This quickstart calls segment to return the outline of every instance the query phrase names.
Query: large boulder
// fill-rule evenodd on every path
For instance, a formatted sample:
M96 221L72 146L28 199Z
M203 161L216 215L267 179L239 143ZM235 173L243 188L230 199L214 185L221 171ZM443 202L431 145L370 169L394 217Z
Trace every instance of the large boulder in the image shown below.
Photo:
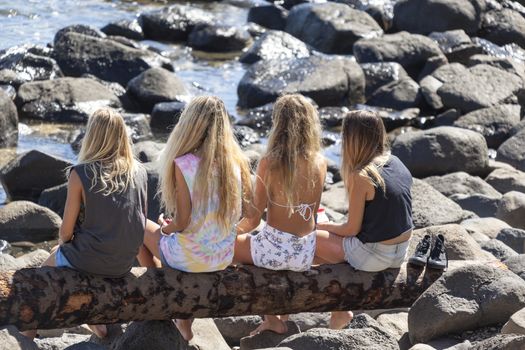
M187 97L188 93L183 81L172 72L162 68L150 68L129 81L127 88L128 93L138 104L140 109L149 113L155 105L160 102L170 102L175 101L179 102Z
M215 318L214 321L219 331L227 342L229 344L232 346L239 346L241 338L249 336L252 331L258 327L262 321L262 318L259 316L238 316L240 317L235 317Z
M61 217L63 217L67 195L67 183L65 183L60 185L49 188L42 191L38 199L38 204L52 210L56 213Z
M501 261L503 261L519 254L513 249L501 241L497 239L491 239L480 243L482 249L488 252Z
M500 231L497 236L496 239L504 243L515 251L520 254L525 254L525 230L521 229L513 228L505 228Z
M339 213L344 214L348 214L348 201L347 197L348 195L348 191L342 181L341 181L329 187L323 194L321 198L321 202L322 206L326 207Z
M505 9L488 11L483 17L482 32L481 36L496 44L501 45L510 44L514 43L522 47L525 47L525 19L522 14L509 8L503 8Z
M496 149L506 140L511 136L511 131L520 121L521 106L505 104L506 105L497 105L476 110L462 116L454 122L454 126L471 130L481 133L485 137L488 147Z
M6 206L0 208L0 238L11 242L20 241L40 242L42 241L56 239L62 222L61 218L55 213L49 209L28 201L16 201L8 203Z
M182 112L186 106L186 102L161 102L156 104L155 105L151 113L150 122L150 126L155 129L162 131L167 132L171 131L178 122Z
M506 193L512 191L517 191L525 193L525 172L513 169L498 168L491 172L487 177L485 181L498 191L502 193Z
M525 130L522 130L512 137L503 143L498 149L496 160L507 163L513 166L517 169L521 171L525 171L525 152L522 151L525 149Z
M133 144L133 152L135 157L144 163L156 161L160 153L165 146L165 143L163 143L152 141L144 141Z
M188 46L192 47L195 50L210 52L237 52L243 50L252 40L248 31L245 28L222 25L212 24L199 24L193 28L188 37Z
M472 212L479 217L493 217L496 215L501 197L495 197L489 196L482 194L456 194L449 197L454 201L461 206L464 210Z
M467 350L485 350L489 349L506 350L521 350L525 348L525 336L517 334L501 334L478 342Z
M421 105L422 100L422 96L420 93L420 88L418 84L408 76L406 78L389 83L380 87L376 90L374 92L367 101L367 104L374 106L389 108L396 110L401 110L413 107L417 107Z
M463 171L474 175L487 173L488 163L488 149L485 141L482 135L476 132L453 127L444 126L421 131L409 132L398 135L392 145L392 153L399 157L411 172L413 176L420 177L424 177L434 175L440 175L458 171Z
M465 228L469 234L473 235L478 234L484 235L491 239L496 238L498 234L502 229L511 227L508 224L496 218L473 218L465 220L461 222L461 226Z
M419 242L425 235L436 236L439 234L443 235L445 239L445 245L448 259L453 260L493 260L494 256L481 249L480 245L476 242L462 226L455 224L451 224L449 225L432 226L421 229L414 230L410 243L408 254L410 257L415 251L416 247Z
M62 72L54 59L49 57L36 54L28 51L26 46L20 46L11 48L0 54L0 70L6 69L15 72L18 81L27 82L37 80L48 80L63 76Z
M0 147L7 147L16 145L18 141L18 113L15 105L10 97L4 91L0 89Z
M3 349L16 350L38 350L40 349L35 342L30 339L18 331L18 329L14 326L8 326L0 329L0 343Z
M437 92L443 104L447 108L454 108L464 112L470 112L474 110L508 102L518 102L513 100L516 94L521 94L524 86L523 80L517 75L489 65L484 64L480 64L464 70L453 76L440 87Z
M501 333L506 334L518 334L525 335L525 308L523 308L512 315L509 320L503 327L501 331ZM525 342L522 344L525 345Z
M364 63L360 65L365 75L366 83L366 91L365 91L367 99L378 89L385 85L408 78L408 75L402 66L396 62L377 62L373 63Z
M456 172L441 176L434 176L425 178L424 181L428 183L444 195L448 197L459 194L465 194L469 195L476 194L480 194L497 198L501 197L501 194L491 186L479 177L470 175L464 172Z
M26 118L37 119L49 121L74 122L85 122L93 112L102 107L120 107L120 102L117 96L104 85L92 79L86 78L72 78L68 77L51 80L25 83L19 89L16 101L20 109L20 116Z
M333 58L317 56L287 60L274 59L257 62L248 69L238 85L239 107L244 108L250 108L260 106L273 101L283 93L300 93L312 99L321 107L357 103L363 102L364 98L365 81L363 71L357 63L345 58Z
M52 42L55 47L59 40L63 39L63 36L69 33L73 33L85 35L90 36L96 38L106 38L107 35L97 28L93 26L81 24L73 24L75 25L70 25L62 28L56 32Z
M134 40L144 40L144 34L141 25L137 19L127 20L129 19L124 19L114 22L110 23L101 28L101 31L108 35L125 37Z
M487 264L475 264L458 268L448 272L427 289L416 301L412 306L409 312L408 320L410 340L414 343L423 342L451 333L460 333L467 330L472 330L485 326L506 322L512 314L525 306L525 282L513 273L505 269Z
M511 271L522 278L524 281L525 279L525 254L519 254L521 255L511 257L505 260L504 263L509 269Z
M270 4L262 3L258 6L255 6L250 8L248 12L248 16L247 21L255 23L268 29L279 30L284 30L286 23L286 19L288 15L288 11L280 5L274 4Z
M103 80L115 82L125 85L134 77L146 70L153 67L171 67L169 60L149 50L136 49L106 38L98 38L73 32L69 32L61 36L55 43L54 57L62 70L66 75L75 76L80 76L84 74L91 74Z
M347 5L339 3L329 2L325 3L313 4L309 3L296 6L289 13L285 30L318 50L325 53L340 54L351 54L353 50L353 46L356 41L360 39L381 36L383 31L376 21L369 15L365 12L354 9Z
M274 59L287 60L295 58L301 58L310 56L310 51L307 45L298 39L285 32L279 31L269 30L256 40L252 46L239 57L240 62L251 64L261 60L269 60Z
M23 199L36 200L42 191L48 188L59 185L66 182L66 168L72 165L71 163L36 150L32 150L21 154L13 159L0 170L0 180L5 191L10 200L18 200Z
M415 179L412 188L412 205L413 221L415 228L421 228L452 223L459 223L469 216L460 206L437 191L430 185L419 179Z
M400 339L408 333L408 312L402 312L390 311L381 314L376 318L377 322L386 330L395 335L399 342Z
M525 193L515 191L511 191L503 195L502 199L500 201L496 215L496 217L507 223L512 226L518 228L525 229Z
M435 41L424 36L416 34L411 34L407 32L401 32L393 34L388 34L378 38L368 38L357 41L354 45L353 52L356 58L359 63L382 62L397 62L402 65L405 69L413 78L417 78L429 59L433 57L442 55L441 51Z
M146 38L155 40L166 41L183 41L187 40L189 34L196 25L203 23L213 23L213 16L211 12L187 5L173 5L162 9L144 13L140 15L139 20L142 24L142 27Z
M402 0L397 2L394 7L394 24L397 29L426 35L432 32L441 32L456 29L462 29L469 34L476 34L481 26L482 15L485 9L485 0Z
M0 272L3 272L17 270L25 268L32 268L39 267L47 260L50 255L51 254L42 249L38 249L29 253L16 258L8 254L0 254Z
M452 30L441 32L433 32L428 36L437 42L440 48L449 62L458 62L462 64L470 64L470 57L477 54L481 54L483 52L482 48L472 42L469 36L461 28L456 30Z

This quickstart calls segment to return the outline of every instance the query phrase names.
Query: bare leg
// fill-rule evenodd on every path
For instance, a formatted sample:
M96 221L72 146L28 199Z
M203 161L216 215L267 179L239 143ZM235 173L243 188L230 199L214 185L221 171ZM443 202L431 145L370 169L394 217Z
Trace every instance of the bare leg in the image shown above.
M187 341L190 341L193 337L194 336L191 328L193 321L193 319L176 319L178 320L174 320L174 323L177 328L181 334L183 338Z
M160 260L159 243L161 235L159 231L159 225L150 220L147 220L145 231L144 240L144 244L139 250L139 254L137 255L137 259L141 266L148 267L161 267Z
M260 333L264 331L272 331L279 334L285 334L288 330L286 323L277 316L273 315L265 315L264 321L255 330L250 333L250 335L255 335Z
M353 317L353 313L350 311L335 311L331 313L331 318L329 323L329 327L332 329L342 329L344 328L352 321Z
M251 255L251 234L243 234L237 236L235 243L234 253L234 257L233 262L236 264L247 264L254 265L253 259Z

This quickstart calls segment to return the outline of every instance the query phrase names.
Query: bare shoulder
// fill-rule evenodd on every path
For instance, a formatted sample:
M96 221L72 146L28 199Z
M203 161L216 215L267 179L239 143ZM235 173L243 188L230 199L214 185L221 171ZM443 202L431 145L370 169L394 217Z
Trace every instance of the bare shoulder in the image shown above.
M81 186L81 181L80 177L77 172L74 168L71 168L69 175L69 177L68 182L70 186Z

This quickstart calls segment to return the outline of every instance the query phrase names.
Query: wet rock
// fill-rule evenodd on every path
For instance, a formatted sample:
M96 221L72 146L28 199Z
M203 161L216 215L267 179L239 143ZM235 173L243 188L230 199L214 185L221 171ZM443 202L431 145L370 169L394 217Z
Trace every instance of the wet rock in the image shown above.
M172 5L174 6L165 7L161 9L141 14L139 18L146 38L154 40L167 41L184 41L188 39L189 34L197 24L213 22L213 16L210 12L186 5Z
M397 2L394 8L394 24L397 29L426 35L432 32L441 32L456 29L462 29L469 34L475 34L479 29L481 25L482 15L485 9L485 0L402 0Z
M286 20L288 15L288 11L280 5L272 4L266 4L258 6L252 7L248 12L248 16L247 21L255 23L260 25L266 28L276 30L284 30L286 24Z
M24 268L32 268L41 266L47 259L50 254L46 251L42 249L38 249L26 254L21 256L17 258L7 254L0 254L0 272L10 271L17 270Z
M521 130L521 131L503 143L498 149L496 160L507 163L513 166L517 169L521 171L525 171L525 154L523 151L525 148L525 130Z
M342 122L345 116L350 110L346 107L324 107L318 109L318 113L322 124L327 127L337 127L342 125Z
M402 65L412 78L417 78L429 58L442 55L441 51L436 43L431 39L421 35L413 34L406 32L400 32L393 34L387 34L377 38L368 38L357 41L354 45L353 52L356 58L359 63L384 62L397 62Z
M0 238L11 242L18 241L22 241L39 242L47 240L56 239L62 220L58 215L49 209L28 201L16 201L8 203L6 206L0 208Z
M450 198L461 206L465 210L472 212L480 217L494 217L498 209L500 197L495 197L489 196L482 194L453 194Z
M295 58L301 58L310 56L310 51L306 44L286 32L270 30L266 32L259 38L255 42L247 51L243 53L239 59L239 62L251 64L261 60L267 60L276 59L287 60Z
M21 46L8 49L3 53L0 53L0 69L5 69L10 70L16 74L16 78L14 80L18 83L15 85L20 85L21 82L25 82L37 80L45 80L52 79L63 76L63 75L56 61L49 57L36 55L28 51L26 46Z
M353 9L349 5L329 2L328 3L310 4L304 4L294 7L290 12L287 19L286 27L286 31L296 37L315 48L317 50L325 53L340 54L351 54L353 45L358 39L381 36L383 32L381 28L373 18L365 12Z
M410 340L414 343L427 341L449 333L457 333L462 331L476 329L482 326L493 325L506 321L512 314L525 306L525 282L510 271L487 264L476 264L462 267L448 272L425 291L412 306L409 312L408 320Z
M395 62L381 62L377 63L365 63L360 65L365 75L366 85L366 90L365 92L367 99L378 89L383 86L393 82L396 82L408 77L408 75L401 65Z
M160 102L179 102L187 97L188 93L183 81L172 72L162 68L150 68L129 81L127 88L129 94L138 104L142 111L149 112L153 109L154 105Z
M433 32L428 36L436 41L449 62L458 62L463 64L467 64L471 56L482 53L482 49L473 43L468 35L462 30L449 30L451 31L439 32Z
M501 193L506 193L512 191L517 191L525 193L525 172L520 171L512 169L499 168L490 173L485 180L488 183Z
M420 90L419 85L409 77L384 85L376 90L375 91L368 100L367 103L373 106L377 106L399 110L420 106L422 101L422 97L419 90Z
M364 97L365 81L363 72L358 64L348 59L333 58L316 56L302 58L283 61L277 59L257 62L248 69L238 85L239 107L244 108L250 108L260 106L273 101L282 93L300 93L314 100L321 107L363 102Z
M518 255L518 253L507 245L501 241L496 239L490 239L490 240L480 243L481 248L486 251L490 253L498 259L502 261Z
M511 136L510 133L513 127L520 122L520 118L521 106L505 104L506 105L496 105L491 107L479 109L462 116L453 125L457 127L473 130L482 134L487 142L488 147L496 149L506 140Z
M132 48L109 39L99 38L76 33L66 33L55 42L55 53L54 57L62 70L66 75L75 76L79 76L88 73L106 81L117 82L123 85L127 85L128 81L149 68L160 67L171 69L171 65L169 60L149 50L138 49Z
M143 141L133 144L133 153L141 162L145 163L155 161L166 144L158 142L150 141Z
M410 108L399 111L397 111L387 108L359 104L354 106L354 109L358 110L362 110L371 111L375 112L382 120L387 132L389 132L399 128L413 124L417 119L420 113L420 108ZM395 132L389 136L394 137Z
M245 126L235 125L233 128L234 134L240 146L244 148L249 145L252 144L261 142L260 141L260 137L258 133L254 130L249 127Z
M434 118L433 123L432 125L436 127L439 126L452 126L453 124L461 115L457 110L453 109L449 109L449 110L437 115L435 119ZM421 88L422 88L423 91L423 85Z
M16 89L14 89L20 87L19 86L25 82L16 72L9 69L1 69L0 72L0 88L5 92L12 89L8 87L10 86L13 87L14 93L13 97L15 94L16 96Z
M501 331L501 333L506 334L518 334L525 335L525 308L523 308L512 315L509 320L503 327ZM525 345L525 341L523 344Z
M440 87L437 92L446 108L455 108L464 112L469 112L478 109L504 103L508 101L523 89L523 82L521 78L516 75L500 69L484 64L479 64L466 70L461 73L454 76Z
M472 131L458 128L444 126L430 129L428 130L405 133L397 136L392 145L392 153L399 157L411 172L413 176L420 177L445 174L457 171L463 171L472 174L484 174L488 166L488 151L485 140L482 135Z
M83 78L68 78L70 77L51 80L25 83L19 89L16 101L20 111L20 116L25 118L67 122L85 122L91 114L101 107L120 107L120 100L107 88L98 82L91 79Z
M7 147L16 145L18 141L18 113L15 105L12 100L7 94L0 90L0 147Z
M54 37L53 43L54 47L65 35L69 33L73 33L85 35L97 38L106 38L106 34L97 28L92 26L82 24L73 25L67 26L57 31Z
M525 336L512 334L513 335L505 335L501 334L487 339L479 342L472 346L469 350L484 350L488 349L509 350L519 350L525 348Z
M137 19L129 20L125 19L110 23L105 26L101 28L101 31L108 35L116 36L120 36L134 40L144 40L144 33L140 24Z
M73 164L56 157L41 152L36 150L32 150L18 155L0 170L0 180L5 191L10 200L18 200L22 199L37 200L41 192L48 188L62 184L67 180L65 174L66 168ZM43 174L47 176L40 176Z
M504 263L509 269L511 271L525 280L525 254L520 254L520 255L512 257L509 258L504 261Z
M425 178L424 181L428 183L444 195L448 197L459 194L465 194L469 195L476 194L482 194L491 197L500 198L501 194L491 186L479 177L470 175L464 172L456 172L441 176L434 176Z
M63 216L67 194L67 183L65 183L60 185L45 189L41 193L38 199L38 204L52 210L56 213L61 217Z
M245 350L253 350L258 349L269 348L279 346L282 341L295 334L301 333L299 328L294 322L288 321L286 323L288 328L287 332L283 334L279 334L274 332L268 331L263 332L256 334L252 336L248 336L241 338L240 343L240 349Z
M19 332L15 326L8 326L0 329L0 343L4 349L15 350L39 350L39 348L34 341L30 340L30 339Z
M511 191L503 195L502 199L500 201L496 215L496 217L504 221L513 227L525 229L525 193L515 191Z
M410 242L408 253L410 257L414 252L419 241L427 234L432 237L441 234L445 237L445 243L448 259L453 260L491 260L495 259L492 255L483 250L480 246L469 234L462 226L455 224L448 225L430 226L422 229L418 229L413 232L413 237Z
M503 45L513 43L525 48L525 19L519 12L508 9L503 9L501 10L496 10L490 11L484 14L481 36L498 45Z
M393 18L394 14L393 11L394 5L397 0L384 0L379 1L371 0L348 0L339 2L346 3L360 11L364 11L370 15L386 32L392 29L393 23Z
M151 113L150 126L155 129L170 132L178 122L180 116L186 105L185 102L162 102L155 104Z
M503 221L496 218L488 218L476 218L468 219L462 222L461 221L461 226L465 228L469 234L473 235L476 233L488 236L490 239L495 238L502 229L511 227Z
M243 125L251 127L251 128L265 133L271 129L272 123L272 119L273 103L269 103L262 106L251 109L247 112L246 116L242 117L237 123L239 125Z
M525 254L525 230L513 228L503 228L499 233L496 238L498 240L504 243L515 251L520 254Z
M260 323L262 322L262 318L259 316L238 316L240 317L235 317L215 318L214 321L219 331L222 335L228 344L232 346L239 346L241 338L249 336L250 332L257 328Z
M467 215L458 204L449 199L433 188L432 186L421 180L415 179L412 188L412 206L413 220L415 228L424 228L424 227L441 225L451 223L459 223L465 219Z
M195 26L188 37L188 45L195 50L210 52L235 52L243 50L251 41L251 36L246 29L236 27L212 24L200 24Z
M131 138L133 143L148 140L152 138L152 133L150 125L149 116L145 114L135 113L123 113L122 116L128 128L128 133Z

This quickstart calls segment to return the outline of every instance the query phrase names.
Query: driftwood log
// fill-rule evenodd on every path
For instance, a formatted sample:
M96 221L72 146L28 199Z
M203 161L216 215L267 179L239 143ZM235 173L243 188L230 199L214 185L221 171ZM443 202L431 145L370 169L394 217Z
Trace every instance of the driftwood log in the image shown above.
M346 264L317 266L306 272L272 271L250 266L232 267L217 273L187 273L166 268L160 269L135 268L123 278L117 279L98 277L81 273L70 269L49 267L25 269L0 274L0 326L15 325L21 330L34 329L64 328L84 324L105 324L137 320L166 320L171 318L206 317L219 317L264 314L284 314L341 310L378 309L409 307L442 273L438 271L404 265L399 269L391 269L375 273L357 271ZM451 268L468 262L451 262Z

